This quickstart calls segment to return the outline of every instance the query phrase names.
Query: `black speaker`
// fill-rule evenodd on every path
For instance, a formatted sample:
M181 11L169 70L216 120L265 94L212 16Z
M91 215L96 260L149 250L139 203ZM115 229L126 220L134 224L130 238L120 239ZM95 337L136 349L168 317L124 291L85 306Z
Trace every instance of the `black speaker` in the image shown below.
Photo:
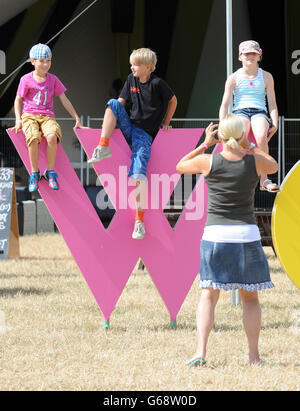
M102 221L108 221L110 222L115 213L115 210L112 204L109 199L108 195L103 193L103 202L101 202L101 196L98 200L97 197L99 193L99 192L103 190L103 186L86 186L84 187L89 198L92 204L98 215Z
M113 33L132 33L134 24L135 6L135 0L111 0L111 28Z
M31 194L28 189L28 186L16 186L16 201L19 203L23 201L27 201L32 199Z

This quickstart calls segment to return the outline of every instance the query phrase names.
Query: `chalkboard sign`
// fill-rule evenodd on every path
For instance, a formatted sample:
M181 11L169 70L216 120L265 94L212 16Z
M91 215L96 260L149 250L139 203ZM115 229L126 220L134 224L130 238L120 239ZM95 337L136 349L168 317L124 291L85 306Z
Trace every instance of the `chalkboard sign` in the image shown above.
M14 173L14 168L0 168L0 259L15 258L19 257L19 235L16 204L16 195Z

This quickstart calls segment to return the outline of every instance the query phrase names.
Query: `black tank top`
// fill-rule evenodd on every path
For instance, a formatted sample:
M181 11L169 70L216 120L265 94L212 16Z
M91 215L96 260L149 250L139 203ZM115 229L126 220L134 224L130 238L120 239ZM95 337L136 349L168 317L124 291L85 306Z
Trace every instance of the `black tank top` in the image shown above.
M230 161L226 159L219 153L212 156L212 164L210 172L205 178L208 190L208 212L206 226L211 225L228 225L251 224L256 224L256 220L254 214L254 199L255 189L258 183L259 177L256 171L254 155L245 155L241 160L235 161Z

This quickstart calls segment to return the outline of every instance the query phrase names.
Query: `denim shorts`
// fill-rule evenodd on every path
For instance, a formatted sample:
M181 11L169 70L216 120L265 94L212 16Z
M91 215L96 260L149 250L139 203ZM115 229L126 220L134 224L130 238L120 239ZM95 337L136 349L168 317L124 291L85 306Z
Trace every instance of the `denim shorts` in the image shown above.
M251 119L252 119L259 116L263 116L268 122L271 128L272 126L272 121L268 115L268 113L264 110L256 108L244 108L240 109L237 109L233 111L233 115L234 114L245 117L251 121Z
M203 240L202 239L200 249L201 258L200 271L200 288L209 288L229 290L242 288L247 291L256 291L274 287L271 281L268 263L261 244L261 241L257 241L245 243L221 243Z
M117 126L122 132L126 140L132 149L131 164L128 176L135 179L141 180L145 180L146 178L147 167L151 152L151 147L153 140L149 134L139 127L132 123L123 105L117 99L110 99L107 104L111 109L117 120Z

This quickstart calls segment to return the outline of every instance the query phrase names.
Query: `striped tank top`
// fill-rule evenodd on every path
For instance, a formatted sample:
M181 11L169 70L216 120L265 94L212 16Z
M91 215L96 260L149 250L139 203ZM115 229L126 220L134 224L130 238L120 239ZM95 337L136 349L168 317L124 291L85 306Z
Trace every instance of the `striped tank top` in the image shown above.
M246 79L242 73L242 69L237 70L236 75L236 86L233 92L234 102L233 111L238 109L249 108L255 108L263 110L267 112L266 103L266 89L263 76L263 70L259 67L257 76L253 79Z

